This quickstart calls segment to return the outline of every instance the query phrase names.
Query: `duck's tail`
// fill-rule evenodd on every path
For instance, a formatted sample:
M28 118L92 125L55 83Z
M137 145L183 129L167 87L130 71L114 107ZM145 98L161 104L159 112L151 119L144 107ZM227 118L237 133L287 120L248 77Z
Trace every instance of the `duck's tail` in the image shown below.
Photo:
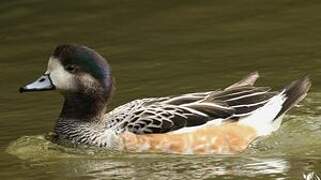
M311 82L308 76L305 76L304 78L294 81L284 88L284 92L286 99L287 100L283 103L281 111L280 111L276 117L277 118L281 116L302 100L303 100L309 90L311 86Z
M271 133L279 128L282 122L282 118L285 113L297 104L302 100L303 100L309 90L311 86L311 82L308 76L305 76L304 78L294 81L287 86L278 94L274 96L262 107L254 111L251 115L241 119L239 122L246 125L251 126L257 130L258 136L267 135Z

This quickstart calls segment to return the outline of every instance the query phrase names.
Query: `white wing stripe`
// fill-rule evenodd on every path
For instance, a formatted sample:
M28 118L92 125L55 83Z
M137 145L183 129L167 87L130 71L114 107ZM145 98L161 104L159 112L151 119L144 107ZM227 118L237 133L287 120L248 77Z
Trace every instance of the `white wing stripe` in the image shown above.
M181 108L186 110L192 113L197 114L201 116L208 117L208 115L199 111L192 109L188 107L181 106Z
M228 102L237 100L242 99L248 97L259 95L264 94L268 91L264 91L262 92L258 92L250 94L245 95L230 99L226 100Z
M200 103L196 102L192 102L194 103L190 103L182 105L180 106L189 107L190 107L194 105L199 105L212 106L210 107L225 109L231 110L234 109L229 107L218 105L218 104L203 102Z
M240 91L236 92L227 94L219 95L218 98L220 98L226 96L234 96L240 94L248 93L257 90L255 89L251 89L249 90Z
M245 107L250 107L259 105L267 103L269 100L270 99L266 100L256 103L251 104L247 104L238 105L230 106L234 108Z
M187 99L196 100L202 98L204 96L206 96L206 94L202 94L200 97L200 95L190 94L187 94L183 95L169 99L163 102L165 103L169 103L174 102L181 99Z
M241 117L250 115L255 111L251 111L251 112L239 114L235 114L231 117Z

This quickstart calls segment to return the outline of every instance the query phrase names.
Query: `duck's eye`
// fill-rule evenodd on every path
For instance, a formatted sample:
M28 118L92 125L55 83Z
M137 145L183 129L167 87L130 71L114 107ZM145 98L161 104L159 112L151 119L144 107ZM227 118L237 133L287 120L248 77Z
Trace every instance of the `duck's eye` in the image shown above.
M76 67L73 65L67 65L65 68L68 72L73 73L77 72L76 71Z

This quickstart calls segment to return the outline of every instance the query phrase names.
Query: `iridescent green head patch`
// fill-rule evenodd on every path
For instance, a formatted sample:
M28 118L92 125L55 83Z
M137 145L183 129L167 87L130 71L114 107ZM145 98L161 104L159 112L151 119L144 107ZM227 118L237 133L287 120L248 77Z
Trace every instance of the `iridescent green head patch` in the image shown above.
M88 73L98 80L103 80L111 76L111 73L110 68L106 60L94 50L84 46L72 45L59 45L55 50L53 54L54 57L59 59L64 67L75 66L79 71Z

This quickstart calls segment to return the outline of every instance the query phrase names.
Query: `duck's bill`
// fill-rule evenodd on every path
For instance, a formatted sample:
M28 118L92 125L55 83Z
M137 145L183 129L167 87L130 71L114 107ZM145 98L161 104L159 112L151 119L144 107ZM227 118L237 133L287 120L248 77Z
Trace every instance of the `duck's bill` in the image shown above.
M35 81L27 84L19 89L20 93L25 92L39 91L43 91L54 90L55 88L54 84L53 84L49 74L43 74L42 76Z

